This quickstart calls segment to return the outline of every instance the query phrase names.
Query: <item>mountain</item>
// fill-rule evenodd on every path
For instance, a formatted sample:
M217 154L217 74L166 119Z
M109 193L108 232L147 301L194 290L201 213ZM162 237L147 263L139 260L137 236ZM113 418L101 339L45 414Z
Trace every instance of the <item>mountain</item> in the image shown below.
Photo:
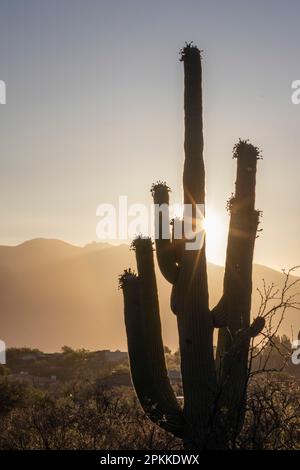
M118 289L118 276L126 267L135 266L134 255L127 245L113 246L100 243L92 243L84 247L75 246L59 240L43 239L34 239L14 247L0 246L0 339L4 340L8 346L26 346L35 347L48 351L58 350L65 344L76 348L99 349L126 349L126 340L124 328L122 294ZM157 274L164 339L165 344L174 349L178 347L176 320L169 307L170 286L162 277L157 268ZM255 287L262 286L262 278L269 284L273 283L280 286L283 281L283 274L261 265L254 265L253 276L253 314L258 311L260 299ZM208 267L211 305L215 305L221 294L224 268L209 263ZM291 336L292 332L296 335L300 328L300 317L297 311L291 311L286 314L286 318L281 327L280 332Z

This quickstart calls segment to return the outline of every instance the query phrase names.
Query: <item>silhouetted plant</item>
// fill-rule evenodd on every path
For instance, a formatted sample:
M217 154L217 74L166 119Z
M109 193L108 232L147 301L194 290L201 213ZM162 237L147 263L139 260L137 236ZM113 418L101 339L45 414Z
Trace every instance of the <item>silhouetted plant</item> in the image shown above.
M250 325L253 250L259 221L259 211L254 209L257 160L261 158L259 150L246 140L240 140L234 147L233 156L237 161L237 176L234 194L229 203L230 219L223 293L222 298L215 308L209 310L209 305L205 243L198 250L185 250L185 239L176 240L171 236L165 239L162 235L162 217L158 218L158 237L155 241L158 264L163 276L172 284L171 307L177 318L180 348L182 378L184 395L184 406L183 411L178 403L168 380L162 340L157 288L154 267L152 241L148 238L138 237L133 243L136 254L138 277L126 270L121 278L125 307L125 319L132 378L135 389L142 406L151 420L174 435L182 438L186 449L226 448L241 429L244 421L246 392L248 373L248 353L251 338L259 334L264 326L264 319L260 316ZM199 48L187 43L181 52L181 59L184 65L185 158L183 174L183 184L184 204L191 204L194 226L197 218L196 205L205 205L205 172L203 156L202 85L201 57ZM165 182L158 181L151 189L155 204L164 204L168 206L170 189ZM213 350L213 328L219 328L217 356L215 361Z

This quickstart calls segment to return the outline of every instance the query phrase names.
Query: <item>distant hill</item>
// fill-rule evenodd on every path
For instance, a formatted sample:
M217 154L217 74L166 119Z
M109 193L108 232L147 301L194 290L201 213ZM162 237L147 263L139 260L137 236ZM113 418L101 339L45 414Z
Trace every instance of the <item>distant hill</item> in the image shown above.
M74 246L59 240L43 239L34 239L14 247L0 246L0 339L4 340L8 346L26 346L35 347L48 351L58 350L65 344L76 348L101 349L126 349L126 343L123 318L122 294L118 289L118 276L124 268L135 265L134 255L127 245L115 246L93 242L85 247ZM165 344L173 349L177 348L176 320L169 307L170 287L157 270L160 304ZM282 273L260 265L255 265L253 277L254 286L253 305L253 313L257 312L259 300L255 288L261 284L263 278L269 283L280 285L284 279ZM221 296L224 269L218 265L209 264L210 301L213 306ZM280 332L291 336L292 328L296 336L300 328L300 315L296 312L289 312L281 328Z

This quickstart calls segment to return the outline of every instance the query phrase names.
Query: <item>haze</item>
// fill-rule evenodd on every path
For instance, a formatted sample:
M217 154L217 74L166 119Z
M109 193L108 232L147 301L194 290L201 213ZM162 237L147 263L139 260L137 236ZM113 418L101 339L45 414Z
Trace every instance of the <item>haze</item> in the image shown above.
M235 165L231 158L232 147L239 137L248 138L263 151L264 160L259 163L257 197L257 208L263 210L262 233L256 244L255 262L279 269L298 264L300 257L299 232L300 228L299 141L300 106L291 103L291 82L300 78L299 28L300 4L297 0L283 1L166 1L34 0L2 0L0 10L0 79L7 83L7 104L0 106L0 173L1 195L0 244L13 245L35 237L59 238L80 245L96 239L96 206L103 202L116 203L119 195L128 195L130 202L151 203L149 187L157 179L166 180L173 190L173 201L180 200L183 151L183 73L178 53L185 41L194 41L203 51L204 83L205 160L207 175L207 201L220 235L209 248L208 256L211 261L222 264L225 256L227 215L225 210L226 202L234 188Z

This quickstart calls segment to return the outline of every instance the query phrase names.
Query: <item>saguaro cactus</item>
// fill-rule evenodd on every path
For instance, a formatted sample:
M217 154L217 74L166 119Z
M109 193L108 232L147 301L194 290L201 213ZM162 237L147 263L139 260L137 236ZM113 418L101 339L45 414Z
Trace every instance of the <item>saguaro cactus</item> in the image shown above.
M210 311L209 304L205 243L193 250L186 250L185 239L177 240L173 236L163 237L161 213L158 219L158 236L155 241L158 264L163 276L172 284L171 307L177 318L184 397L183 409L179 406L168 379L162 339L152 243L150 239L139 237L133 242L137 263L137 274L127 269L120 277L120 285L124 293L125 316L132 380L141 404L149 418L166 430L183 439L186 449L227 448L235 434L240 431L243 421L250 337L257 335L263 327L263 320L259 317L250 325L252 261L259 214L254 208L256 167L260 151L247 141L239 141L234 150L234 156L237 160L237 176L235 194L228 203L231 214L224 282L224 290L221 300L215 308ZM202 87L201 55L197 47L187 44L182 51L181 58L184 65L185 157L183 176L184 203L192 207L193 227L197 219L197 204L205 205L205 172L203 156ZM151 187L154 203L168 207L169 202L169 189L165 183L158 182ZM213 352L213 328L219 328L219 334L216 361ZM175 220L172 225L185 223Z

